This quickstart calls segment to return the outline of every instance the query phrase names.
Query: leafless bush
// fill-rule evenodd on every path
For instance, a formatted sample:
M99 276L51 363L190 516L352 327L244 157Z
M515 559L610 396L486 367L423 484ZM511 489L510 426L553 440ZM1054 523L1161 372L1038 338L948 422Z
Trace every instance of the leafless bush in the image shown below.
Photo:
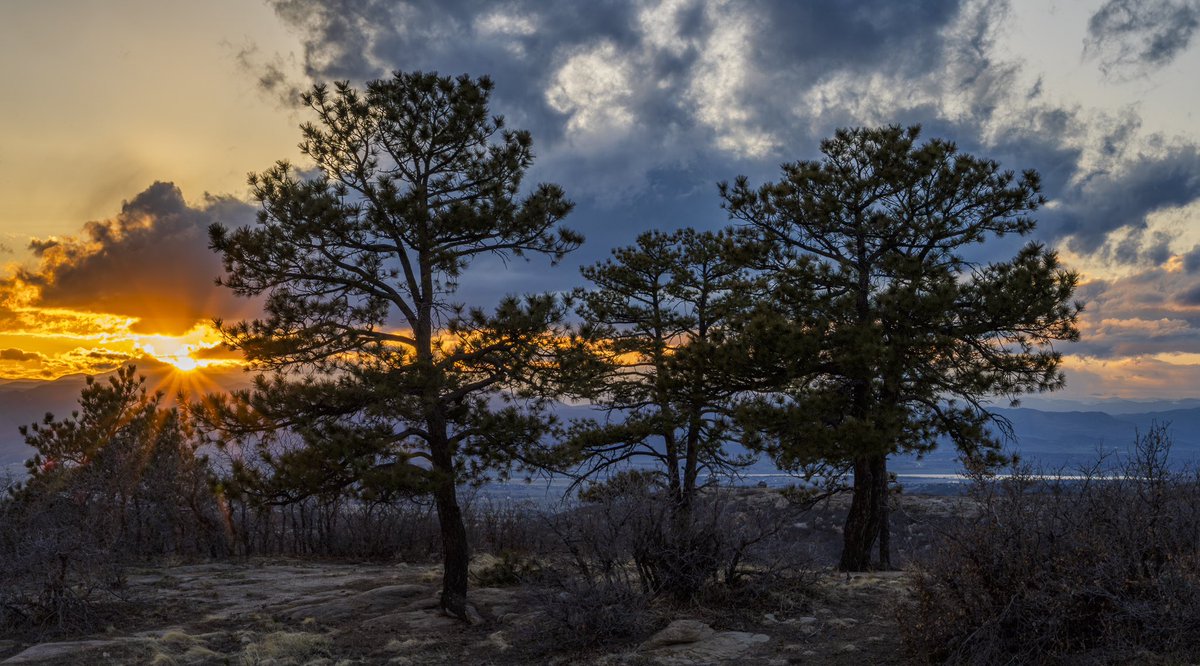
M675 503L651 483L633 483L634 477L618 477L615 484L606 484L583 493L585 504L550 518L550 525L575 571L584 578L608 577L615 572L631 571L642 593L652 596L667 595L679 601L694 600L711 589L749 588L779 577L782 571L803 569L785 531L808 506L794 503L780 493L739 492L730 488L706 487L688 507Z
M436 520L431 505L406 498L366 501L347 495L337 494L285 502L262 502L245 496L223 498L227 526L232 538L234 553L241 556L261 556L266 555L344 557L368 559L402 559L416 561L424 560L437 551L439 541Z
M790 501L783 494L712 487L700 492L692 505L681 511L648 475L629 474L616 476L611 482L593 485L581 493L582 503L545 516L545 524L556 540L542 552L546 555L535 573L524 575L531 606L537 609L524 642L576 650L642 640L666 620L665 609L675 603L714 605L730 608L769 605L776 610L811 581L786 530L809 505Z
M1114 473L1103 473L1100 462L1072 478L1044 478L1023 467L1007 478L978 477L973 491L979 512L946 534L935 558L915 573L915 601L901 610L900 624L911 652L922 660L967 663L1125 662L1149 652L1191 662L1200 656L1200 475L1171 472L1166 463L1171 441L1164 426L1155 426L1138 438L1132 456Z
M485 552L497 555L508 553L515 555L537 554L543 552L553 544L554 536L547 528L542 515L542 509L530 502L505 499L498 499L481 494L475 494L467 497L464 503L464 520L473 552Z
M637 582L616 569L590 576L551 570L540 574L526 592L530 606L538 610L521 633L520 642L537 656L550 652L561 652L636 642L648 636L662 623L651 607L651 597L643 592Z
M61 497L0 501L0 592L0 630L12 631L33 630L76 631L94 629L110 609L122 582L120 558L106 530L107 521L96 512L84 511Z

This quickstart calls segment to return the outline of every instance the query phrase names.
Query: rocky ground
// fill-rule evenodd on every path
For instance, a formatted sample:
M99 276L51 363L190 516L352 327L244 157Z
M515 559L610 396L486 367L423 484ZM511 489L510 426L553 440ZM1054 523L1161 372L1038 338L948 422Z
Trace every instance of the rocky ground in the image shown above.
M137 609L100 633L66 641L0 640L0 664L339 664L518 664L541 663L630 665L651 664L882 664L903 662L895 609L908 592L903 571L848 576L820 568L790 598L768 609L707 606L655 608L656 622L640 640L567 654L531 642L536 602L528 587L476 587L470 596L482 620L467 626L438 613L436 600L439 571L435 565L328 562L305 560L261 560L165 566L132 570L123 593L126 608ZM929 498L920 502L907 499L895 516L895 540L902 559L917 557L940 519L959 509L957 498ZM838 506L815 512L793 527L807 534L814 556L836 543ZM486 555L476 565L489 566Z

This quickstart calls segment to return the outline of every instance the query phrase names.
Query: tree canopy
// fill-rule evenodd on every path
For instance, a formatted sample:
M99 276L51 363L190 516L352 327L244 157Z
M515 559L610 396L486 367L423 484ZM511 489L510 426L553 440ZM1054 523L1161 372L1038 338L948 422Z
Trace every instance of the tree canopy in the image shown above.
M731 415L738 387L729 381L734 366L744 361L726 342L725 328L743 309L753 284L729 234L684 229L673 233L650 231L639 235L634 246L614 250L611 258L581 270L594 287L576 291L585 338L604 367L585 385L584 396L606 414L602 422L588 421L575 424L573 443L580 448L585 471L595 473L639 459L654 461L654 469L665 477L668 492L681 507L691 504L700 472L725 473L746 462L724 448L738 436Z
M1071 301L1078 276L1060 266L1055 253L1036 243L1027 244L1010 261L982 264L968 260L966 249L990 238L1028 234L1036 224L1029 215L1042 204L1037 173L1004 171L997 162L959 152L953 143L936 139L919 143L919 127L843 128L821 144L822 159L784 164L782 180L753 189L744 176L719 187L727 212L771 249L762 265L778 284L777 293L796 293L804 311L792 324L790 336L818 336L815 353L802 362L780 360L794 370L773 395L760 399L748 410L764 434L759 443L787 467L820 458L846 460L853 465L855 494L845 532L842 568L860 570L869 566L871 545L880 540L880 565L888 566L886 456L900 451L929 451L940 436L949 436L970 461L997 462L1001 443L989 426L995 419L987 407L988 400L1059 388L1064 383L1055 342L1076 339L1079 305Z
M418 478L435 497L440 518L446 569L441 603L448 612L466 619L467 545L455 488L471 472L480 473L534 457L552 422L536 389L536 374L556 338L562 308L552 296L507 297L491 312L452 301L460 274L479 256L543 255L555 263L583 240L558 222L573 208L558 186L542 183L525 192L522 178L534 159L530 134L506 129L502 117L489 114L490 79L397 72L392 78L369 82L363 92L346 83L316 86L302 98L317 118L303 125L301 150L315 165L311 175L282 162L249 180L261 208L256 226L234 229L213 225L210 245L224 257L225 285L244 297L264 295L265 318L219 326L228 341L256 367L277 373L272 381L261 379L254 391L237 396L260 420L245 429L285 426L303 434L307 447L293 462L323 471L302 477L351 484L362 482L368 470L406 469L392 480Z

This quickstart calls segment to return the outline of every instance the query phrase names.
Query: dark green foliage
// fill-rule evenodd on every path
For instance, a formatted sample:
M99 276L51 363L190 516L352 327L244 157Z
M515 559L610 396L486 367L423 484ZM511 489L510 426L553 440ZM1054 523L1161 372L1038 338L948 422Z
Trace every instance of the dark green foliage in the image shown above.
M639 236L635 246L613 250L613 258L581 270L594 287L576 292L585 326L584 336L598 368L590 383L582 383L581 393L606 414L603 424L588 420L574 425L572 444L579 448L587 474L602 473L639 459L655 461L655 471L665 476L667 491L683 506L693 501L700 472L728 471L748 462L728 455L722 446L738 436L729 415L738 389L735 368L744 361L740 351L728 343L725 330L732 318L743 312L755 286L737 255L735 239L724 233L698 232L688 229L669 234L652 230Z
M843 567L858 570L869 565L871 545L880 540L880 564L887 566L887 455L901 451L927 451L945 434L974 462L998 463L1000 442L985 427L994 420L987 408L987 399L1057 389L1063 383L1055 342L1077 339L1075 323L1080 306L1070 302L1078 277L1060 266L1054 251L1029 243L1011 261L979 266L967 259L968 248L989 238L1027 234L1035 225L1028 215L1042 203L1037 173L1028 171L1018 177L993 161L960 153L952 143L936 139L918 144L919 129L894 127L841 130L821 144L822 159L784 164L782 180L752 189L744 177L720 186L725 208L769 249L762 263L779 298L775 323L766 307L755 330L763 354L779 353L778 390L747 406L742 417L759 436L748 443L768 452L786 469L822 459L847 462L855 472L855 498L847 524ZM797 360L794 348L812 352Z
M220 327L229 342L258 368L276 371L275 378L235 397L235 404L216 405L212 419L228 432L255 435L284 428L301 436L304 446L270 460L275 493L313 494L339 488L371 494L403 490L434 493L442 526L447 578L442 603L464 618L467 548L454 486L495 469L504 474L512 464L546 464L542 445L552 425L540 379L552 362L563 312L553 296L508 297L491 313L450 301L460 275L476 256L545 255L555 262L580 243L581 237L557 224L572 208L557 185L541 185L522 195L522 180L533 159L529 133L503 129L503 119L488 112L491 80L397 72L393 78L368 83L365 92L339 82L332 91L321 84L303 97L318 119L303 126L302 152L315 162L315 174L304 178L285 162L249 180L261 208L258 226L229 230L216 224L210 231L212 247L223 255L226 285L242 296L265 296L265 318Z
M1069 478L1044 479L1019 466L1008 479L977 475L969 511L937 544L934 558L915 572L914 599L901 609L900 627L914 656L926 661L980 664L1011 663L1194 663L1200 655L1200 480L1195 473L1170 472L1167 461L1171 441L1165 426L1154 426L1138 440L1132 457L1112 474L1100 473L1100 463Z

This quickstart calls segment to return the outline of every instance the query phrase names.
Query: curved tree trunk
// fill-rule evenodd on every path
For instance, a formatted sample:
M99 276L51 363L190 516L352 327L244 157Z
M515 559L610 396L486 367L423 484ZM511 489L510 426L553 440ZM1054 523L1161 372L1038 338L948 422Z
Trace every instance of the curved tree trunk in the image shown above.
M887 552L888 542L886 529L888 480L886 455L869 455L854 459L854 482L852 499L843 534L844 540L839 569L846 571L865 571L872 568L871 555L874 544L880 539L880 568L890 567L890 557Z

